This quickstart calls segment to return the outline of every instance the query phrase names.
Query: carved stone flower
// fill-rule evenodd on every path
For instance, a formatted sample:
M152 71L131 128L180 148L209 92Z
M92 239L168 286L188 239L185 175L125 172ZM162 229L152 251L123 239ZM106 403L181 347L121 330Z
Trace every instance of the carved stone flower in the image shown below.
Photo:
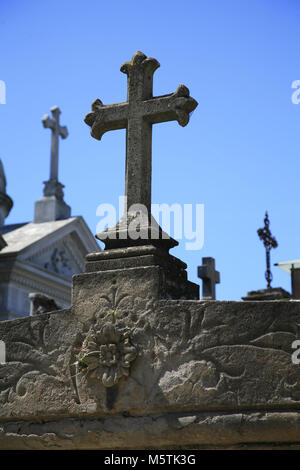
M122 376L128 377L130 369L130 363L136 358L137 352L135 347L130 343L129 332L120 333L113 324L106 324L100 331L94 332L93 330L89 332L83 344L80 352L77 357L79 366L81 370L86 370L91 373L91 377L100 379L105 387L111 387L118 383Z

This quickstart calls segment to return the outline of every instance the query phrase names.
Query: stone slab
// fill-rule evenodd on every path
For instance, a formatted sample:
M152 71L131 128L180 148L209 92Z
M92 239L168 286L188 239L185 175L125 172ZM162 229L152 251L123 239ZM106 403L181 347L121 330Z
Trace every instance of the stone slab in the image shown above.
M60 449L109 450L129 449L186 450L201 449L268 450L300 450L300 412L268 411L261 410L256 412L208 412L168 413L144 416L78 417L63 418L58 420L31 420L0 423L0 449L13 450L56 450Z
M281 288L271 288L267 289L262 289L248 292L247 296L243 297L242 296L242 300L247 301L252 300L252 301L256 300L260 301L264 300L265 301L283 300L287 300L291 299L291 294L285 290Z
M163 271L159 266L107 271L78 275L73 278L73 303L70 309L0 323L0 338L6 343L6 363L0 366L0 448L48 448L131 448L134 441L134 448L193 447L257 445L280 443L300 443L298 426L300 409L300 366L292 363L293 342L299 338L300 306L298 302L282 301L231 302L180 300L159 300ZM84 362L91 351L96 362L96 369ZM113 347L117 349L116 361L111 363Z
M300 409L300 368L291 362L292 342L297 338L300 315L298 302L272 302L231 302L163 301L153 303L150 296L136 297L128 295L123 291L109 289L96 299L90 295L89 303L79 289L76 308L19 320L2 322L0 326L0 335L7 347L7 364L0 366L1 405L0 415L3 419L91 414L106 415L126 412L135 415L195 410L233 410L249 408L264 409L284 408ZM98 378L91 378L83 372L77 373L72 365L76 362L75 352L91 328L97 332L103 325L113 323L112 307L116 313L114 323L119 332L130 331L130 340L137 352L128 377L121 379L116 387L106 388ZM140 281L147 294L151 287L140 275Z

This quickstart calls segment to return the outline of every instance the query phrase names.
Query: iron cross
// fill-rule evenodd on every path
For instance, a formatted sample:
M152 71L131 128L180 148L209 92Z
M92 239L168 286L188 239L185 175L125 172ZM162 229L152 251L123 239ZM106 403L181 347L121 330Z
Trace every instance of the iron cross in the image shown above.
M52 119L47 115L43 115L42 120L43 126L46 128L50 128L52 132L51 139L51 153L50 176L50 181L58 181L58 157L59 135L64 139L68 137L68 131L66 126L60 126L59 121L59 117L61 113L59 107L55 106L50 109L52 114Z
M202 296L202 300L216 300L215 288L216 284L220 283L220 273L215 270L215 259L211 257L203 257L202 260L202 266L198 266L198 277L202 279L203 283Z
M190 97L188 88L181 84L174 93L153 98L153 74L160 65L156 59L148 57L138 50L134 55L131 61L123 64L120 70L127 75L127 101L122 103L105 105L97 98L92 104L92 110L84 119L85 123L91 127L91 135L99 141L105 132L118 129L126 128L126 165L125 198L128 210L134 204L143 205L151 214L151 158L152 136L152 124L175 120L182 126L186 126L189 121L189 115L196 107L198 103Z
M269 228L269 224L270 224L268 216L268 212L265 213L264 223L265 223L264 227L257 230L258 235L261 240L263 241L266 251L266 266L267 268L265 272L265 277L267 281L267 288L271 290L271 282L273 278L270 267L270 249L275 248L279 245L278 244L276 240L272 235Z

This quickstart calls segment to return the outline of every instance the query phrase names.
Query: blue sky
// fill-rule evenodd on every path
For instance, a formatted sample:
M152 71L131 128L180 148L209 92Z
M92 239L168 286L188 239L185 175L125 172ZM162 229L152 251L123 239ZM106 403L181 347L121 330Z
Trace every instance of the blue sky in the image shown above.
M8 194L14 199L14 207L6 223L32 221L35 201L42 196L43 182L49 178L50 131L42 126L41 117L57 104L62 111L61 124L69 127L69 138L60 142L59 180L65 185L65 201L72 206L72 215L83 215L93 233L99 220L95 210L100 203L116 203L124 191L125 151L125 130L106 133L100 143L91 137L83 119L94 99L98 97L107 104L126 100L126 76L119 71L121 64L130 59L137 49L155 58L162 64L154 76L154 95L172 93L180 83L185 84L199 104L188 126L183 128L174 122L153 126L153 151L152 198L155 203L205 204L205 240L203 248L197 251L186 251L184 241L171 253L188 263L189 279L197 283L197 267L205 256L215 256L217 268L221 273L221 283L217 288L217 299L238 300L250 290L265 288L265 252L255 230L262 226L265 210L269 211L272 232L280 245L272 254L272 263L300 257L297 235L300 231L299 202L300 138L300 106L292 103L292 82L300 78L299 46L300 32L300 3L296 0L178 0L150 1L74 1L2 0L0 4L1 79L6 83L6 105L0 104L0 156L4 163L8 184ZM272 285L290 290L290 277L274 266Z

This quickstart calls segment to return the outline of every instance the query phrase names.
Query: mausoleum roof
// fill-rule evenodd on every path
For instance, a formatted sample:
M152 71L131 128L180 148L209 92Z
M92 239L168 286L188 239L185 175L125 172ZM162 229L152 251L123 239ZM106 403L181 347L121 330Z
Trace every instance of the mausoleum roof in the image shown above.
M300 267L300 259L295 259L297 260L285 261L274 264L284 271L289 274L291 274L291 270L293 265L294 269L299 269Z
M0 257L7 254L18 253L38 243L43 239L44 241L48 236L49 238L56 232L61 231L65 228L71 228L70 225L75 225L79 227L79 223L85 234L84 238L87 245L88 251L92 251L99 250L98 244L93 237L84 220L81 216L71 217L67 219L51 221L50 222L38 223L31 222L26 224L17 224L6 227L12 229L5 231L6 226L0 227L3 229L3 237L7 245L1 250Z
M28 224L28 222L23 222L25 223L20 223L14 224L4 225L0 227L0 233L3 235L8 233L9 232L16 230L16 229Z

